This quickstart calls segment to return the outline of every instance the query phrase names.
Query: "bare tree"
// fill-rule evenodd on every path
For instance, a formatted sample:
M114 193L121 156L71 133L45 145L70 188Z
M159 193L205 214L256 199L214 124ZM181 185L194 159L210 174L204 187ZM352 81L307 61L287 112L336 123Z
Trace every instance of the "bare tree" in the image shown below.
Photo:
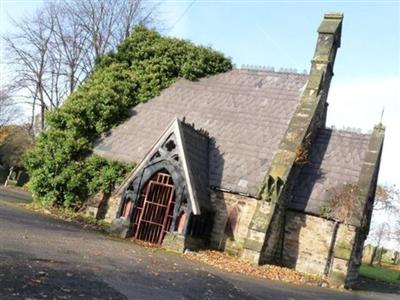
M7 87L2 87L0 90L0 130L6 125L16 120L19 112L19 110L14 101L12 97L10 89Z
M383 211L387 213L400 214L400 190L394 185L385 185L387 186L378 185L375 196L374 210L379 211Z
M90 45L87 55L87 61L92 68L94 61L109 51L114 50L119 43L128 37L133 27L138 24L149 25L154 24L154 16L157 5L150 7L142 0L121 0L117 1L111 0L84 1L80 0L64 0L63 3L66 11L71 14L75 22L86 34L89 39Z
M31 105L32 109L31 128L35 126L35 120L40 119L40 129L43 130L45 126L45 112L60 106L65 98L84 82L90 74L97 59L108 52L115 50L118 44L129 35L133 27L138 24L150 25L154 23L155 6L150 7L144 0L95 0L62 0L55 2L48 2L34 14L30 17L14 21L15 32L3 37L7 50L8 63L12 65L15 76L14 80L15 86L19 91L19 102Z
M88 35L79 24L79 20L76 18L75 14L68 10L64 3L50 3L46 8L46 13L54 18L54 23L53 36L51 42L51 56L55 63L57 63L57 67L54 71L59 78L63 78L63 81L66 82L66 93L67 95L73 92L86 78L88 71L85 62L87 54L89 50L88 40ZM58 86L58 89L63 88ZM55 83L59 82L57 79Z
M368 238L375 246L372 256L371 264L376 261L380 262L380 256L383 250L383 245L388 242L396 241L400 244L400 221L396 221L400 219L400 191L395 185L387 186L378 185L376 192L374 206L374 216L372 222L371 230L368 236ZM383 217L385 218L383 222Z
M45 111L52 107L56 106L49 90L50 78L55 75L50 72L50 77L48 70L50 67L49 51L50 42L53 32L54 18L44 18L39 12L31 18L26 18L20 22L12 21L18 32L4 37L8 51L8 62L13 65L15 77L14 80L14 87L22 91L21 97L25 103L32 105L33 109L33 115L35 115L35 106L40 106L41 124L41 129L44 129L44 117Z
M375 242L375 246L373 251L370 263L372 265L377 259L379 265L381 262L381 256L383 249L382 244L387 241L391 240L391 231L390 224L386 222L384 222L375 227L372 231L370 235L371 235L370 239L374 242Z

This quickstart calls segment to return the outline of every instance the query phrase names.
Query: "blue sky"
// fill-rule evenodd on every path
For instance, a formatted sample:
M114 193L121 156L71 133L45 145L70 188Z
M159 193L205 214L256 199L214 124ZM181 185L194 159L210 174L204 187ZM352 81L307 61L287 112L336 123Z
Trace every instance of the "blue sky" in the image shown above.
M379 182L400 185L400 160L398 155L400 124L400 1L394 1L284 1L198 1L163 1L159 9L165 26L164 34L185 38L199 44L208 45L225 53L239 67L244 64L270 66L281 68L295 68L300 71L309 69L317 37L316 30L325 12L339 11L344 13L342 44L337 56L329 99L328 123L339 128L348 126L368 131L380 120L381 110L385 108L383 122L387 127L387 132ZM1 19L0 29L3 34L13 29L7 19L8 15L18 20L42 4L42 1L0 0Z
M335 74L328 100L330 104L328 118L328 124L341 128L345 127L360 128L364 131L372 129L373 125L379 122L382 109L385 108L383 122L388 127L381 171L380 182L400 185L400 160L397 153L400 128L400 32L400 1L284 1L221 1L192 0L188 1L163 1L159 9L159 14L163 21L164 34L185 38L199 44L208 45L225 53L239 67L243 65L253 65L272 66L276 68L294 68L300 71L309 69L317 37L316 30L325 12L338 11L345 13L342 36L342 46L339 50L334 70ZM2 0L0 4L0 31L4 33L14 30L8 20L8 16L18 19L32 12L43 3L42 1ZM2 65L2 82L4 80L5 69Z
M345 13L342 34L342 44L337 56L329 99L328 124L341 128L360 128L364 132L371 130L374 124L379 123L382 109L386 109L382 120L387 129L384 152L379 182L400 186L400 160L398 154L398 136L400 127L400 1L221 1L166 1L161 8L163 16L170 28L165 30L166 34L185 38L200 44L209 45L231 57L234 62L239 68L242 64L272 66L276 68L294 68L300 71L309 69L317 37L316 31L325 12L337 11Z
M345 16L342 39L343 43L335 69L338 78L343 81L360 76L378 77L399 75L400 65L400 46L399 42L400 32L400 1L390 1L361 2L356 1L206 1L192 1L174 2L166 1L163 5L166 11L173 11L168 20L172 25L190 3L194 3L169 34L184 37L201 44L210 45L230 56L237 65L247 64L297 68L298 70L309 69L309 63L315 46L316 30L325 12L334 11L344 12Z

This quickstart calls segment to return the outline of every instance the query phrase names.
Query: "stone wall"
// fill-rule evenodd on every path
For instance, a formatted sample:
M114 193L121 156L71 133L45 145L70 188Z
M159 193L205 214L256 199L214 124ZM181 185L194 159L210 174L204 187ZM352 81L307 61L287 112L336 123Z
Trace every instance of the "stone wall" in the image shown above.
M375 126L369 143L367 152L365 156L358 183L360 188L359 197L362 209L352 211L352 216L347 225L340 225L338 237L335 245L334 262L330 276L331 280L342 283L348 287L353 286L357 281L362 258L362 254L365 240L369 231L372 213L375 192L376 190L380 161L385 133L385 128L380 124ZM347 264L343 264L346 260Z
M353 226L339 223L329 220L299 212L287 211L285 223L285 233L283 243L282 260L282 264L287 267L294 268L299 271L319 275L328 275L329 280L335 283L350 286L354 283L358 276L358 270L361 259L361 251L355 246L363 246L356 241L359 237L359 229Z
M253 198L221 191L212 191L210 196L212 208L214 214L213 227L210 238L210 248L222 250L238 256L242 249L247 234L248 228L259 201ZM86 212L93 216L97 216L101 211L105 212L103 216L104 220L111 223L115 218L120 205L121 197L121 193L117 192L105 200L103 193L98 193L88 204ZM236 223L232 224L234 228L230 235L227 231L228 216L235 217ZM233 216L231 212L235 209L237 213ZM177 240L171 236L171 240ZM169 244L167 240L166 245Z
M358 269L359 265L358 256L361 261L361 252L360 255L355 253L357 249L354 247L357 233L358 235L358 229L353 226L344 224L340 224L338 228L335 244L334 244L332 261L330 269L329 276L330 281L340 284L350 286L345 282L354 282L358 275Z
M213 227L210 239L210 246L215 249L224 250L232 254L237 255L241 252L247 234L248 228L256 208L257 204L259 201L253 198L243 196L226 192L218 191L211 191L211 200L212 208L215 213L214 216ZM232 222L227 225L229 216Z
M111 223L116 217L117 211L118 211L121 199L121 193L114 193L110 195L104 194L103 192L99 192L94 196L87 201L86 206L85 213L90 216L96 217L98 219L102 219L107 222Z
M298 212L289 211L286 213L285 232L283 243L282 262L286 267L294 268L299 271L320 275L324 275L325 270L328 262L332 241L334 237L335 226L335 222L314 216L308 215Z
M117 193L112 195L111 196L107 203L105 218L106 221L110 222L114 219L115 219L120 205L121 199L121 194Z

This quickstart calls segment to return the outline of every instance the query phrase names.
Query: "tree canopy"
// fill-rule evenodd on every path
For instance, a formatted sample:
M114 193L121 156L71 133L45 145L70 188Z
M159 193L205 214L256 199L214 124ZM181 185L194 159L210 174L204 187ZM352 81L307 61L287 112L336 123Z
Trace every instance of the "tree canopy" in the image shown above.
M119 182L129 167L116 162L111 162L92 154L93 142L102 134L121 122L129 116L130 108L141 102L145 102L156 96L164 89L180 78L195 80L201 77L227 71L232 68L231 61L222 54L207 47L197 46L187 41L175 38L163 37L156 31L139 26L118 46L117 50L98 59L91 75L86 82L71 95L60 108L48 113L46 120L48 129L38 137L35 147L25 156L25 165L30 176L30 187L36 199L42 202L70 207L79 208L85 199L100 190L108 192Z
M0 129L0 163L5 167L9 168L13 167L19 169L17 168L22 168L22 157L24 152L31 147L33 143L32 138L30 134L28 125L7 125Z

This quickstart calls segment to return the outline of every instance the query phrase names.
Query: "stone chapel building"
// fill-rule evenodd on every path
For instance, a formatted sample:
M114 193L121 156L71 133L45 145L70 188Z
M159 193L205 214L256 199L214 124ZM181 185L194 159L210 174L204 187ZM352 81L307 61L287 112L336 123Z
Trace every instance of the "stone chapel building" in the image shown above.
M137 166L107 201L101 200L91 205L105 209L106 219L112 222L112 230L122 236L155 243L176 251L193 250L206 247L226 251L245 260L260 264L274 262L305 272L326 276L332 280L351 286L357 277L364 243L369 229L384 137L384 128L380 123L368 134L326 128L327 101L337 50L340 46L343 15L338 13L327 13L318 29L318 39L309 74L250 69L236 69L193 82L182 79L166 89L157 97L132 109L132 117L98 140L95 151L99 155L123 162L136 162Z

